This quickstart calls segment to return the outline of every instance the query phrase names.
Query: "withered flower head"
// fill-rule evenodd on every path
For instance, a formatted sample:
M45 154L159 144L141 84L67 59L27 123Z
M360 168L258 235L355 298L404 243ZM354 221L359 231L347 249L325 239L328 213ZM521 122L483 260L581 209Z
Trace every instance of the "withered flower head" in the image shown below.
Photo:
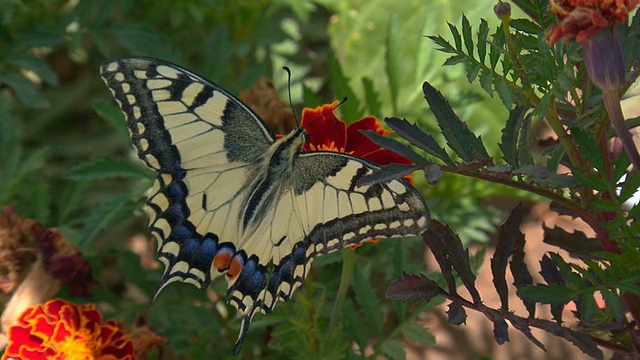
M290 132L296 125L292 109L280 99L278 92L272 82L268 79L263 77L253 86L245 91L241 90L239 98L257 114L270 128L275 134L285 134Z

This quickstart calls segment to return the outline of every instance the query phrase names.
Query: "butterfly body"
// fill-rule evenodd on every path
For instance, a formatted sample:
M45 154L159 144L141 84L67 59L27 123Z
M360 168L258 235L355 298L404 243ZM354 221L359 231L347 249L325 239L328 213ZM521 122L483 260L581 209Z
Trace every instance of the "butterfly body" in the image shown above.
M157 240L159 257L165 265L165 273L156 293L173 281L183 281L204 289L217 276L224 275L229 284L227 298L244 316L234 353L238 353L255 312L270 313L278 300L287 301L304 280L314 257L374 238L418 235L427 228L429 214L421 195L403 179L362 186L358 185L359 179L377 169L377 165L352 155L332 152L301 152L308 135L300 128L278 139L246 105L222 88L183 68L160 60L145 58L129 58L102 64L101 74L125 115L134 145L141 160L158 174L145 207L150 219L150 230Z

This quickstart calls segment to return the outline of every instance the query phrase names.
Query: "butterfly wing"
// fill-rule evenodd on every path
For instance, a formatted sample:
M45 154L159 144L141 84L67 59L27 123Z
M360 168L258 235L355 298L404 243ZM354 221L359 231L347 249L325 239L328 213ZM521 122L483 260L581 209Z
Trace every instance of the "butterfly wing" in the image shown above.
M331 152L300 153L294 160L291 178L282 187L277 202L265 216L260 228L244 247L263 250L260 258L271 259L272 266L261 265L256 257L251 268L245 267L239 279L229 290L229 301L245 313L236 350L240 346L253 316L256 312L270 313L278 300L288 300L294 291L303 283L314 257L379 237L396 237L418 235L426 229L430 218L424 199L412 185L403 179L362 186L357 185L358 180L379 167L362 159L346 154Z
M238 220L251 170L274 141L274 136L257 116L237 99L218 86L187 70L160 60L144 58L129 58L106 63L101 68L101 74L125 115L133 143L141 160L158 174L148 199L146 209L150 219L150 228L158 243L159 258L165 265L165 275L156 293L169 283L176 281L187 282L204 289L214 277L231 270L233 282L239 270L234 258L238 250L232 242L238 238Z

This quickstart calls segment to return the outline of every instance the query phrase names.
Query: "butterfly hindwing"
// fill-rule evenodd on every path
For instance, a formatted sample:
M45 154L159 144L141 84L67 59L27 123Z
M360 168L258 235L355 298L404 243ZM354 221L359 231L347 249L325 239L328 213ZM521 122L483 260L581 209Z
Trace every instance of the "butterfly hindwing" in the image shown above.
M239 337L234 349L235 355L239 352L253 316L258 312L270 313L279 299L287 301L304 281L314 257L374 238L418 235L427 228L429 213L422 197L412 185L403 179L362 186L357 185L359 179L375 170L377 166L355 156L330 152L300 153L305 131L298 130L278 140L260 119L239 100L220 87L185 69L160 60L144 58L119 59L103 65L100 73L125 114L133 143L141 160L158 174L149 195L146 209L150 219L150 228L158 243L159 258L165 265L165 273L156 293L173 281L184 281L203 289L217 276L225 274L229 285L227 299L243 316Z

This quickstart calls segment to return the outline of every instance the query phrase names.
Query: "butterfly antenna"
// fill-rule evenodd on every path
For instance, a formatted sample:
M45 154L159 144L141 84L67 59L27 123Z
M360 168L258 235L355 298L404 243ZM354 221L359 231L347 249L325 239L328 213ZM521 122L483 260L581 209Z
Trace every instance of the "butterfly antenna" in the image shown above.
M291 82L292 74L290 68L286 66L283 66L283 69L287 72L288 80L287 84L288 90L288 98L293 114L296 124L298 127L302 127L299 125L301 125L296 115L295 107L294 106L292 102L291 91Z

